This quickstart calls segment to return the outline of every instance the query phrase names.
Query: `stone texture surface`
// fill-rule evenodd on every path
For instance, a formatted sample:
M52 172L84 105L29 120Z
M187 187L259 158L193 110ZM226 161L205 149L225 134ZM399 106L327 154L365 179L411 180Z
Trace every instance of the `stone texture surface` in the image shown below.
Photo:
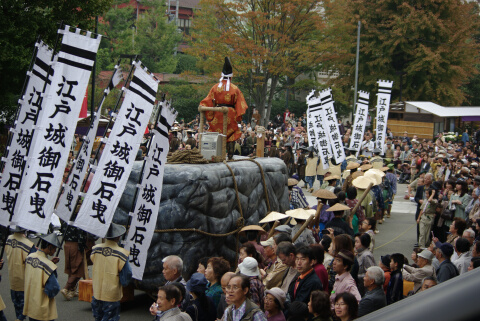
M216 234L222 234L235 230L241 216L237 204L232 176L226 165L222 163L213 164L167 164L165 168L161 202L155 229L193 228ZM184 259L183 276L187 277L196 271L198 259L208 256L221 256L233 263L235 259L236 235L224 237L213 237L191 232L173 232L169 233L155 233L149 250L147 263L143 280L136 283L137 288L154 292L164 281L162 273L162 259L169 255L178 255ZM228 162L234 173L238 188L245 225L256 224L268 213L260 171L254 162L246 161ZM272 211L285 212L288 208L287 172L283 161L277 158L257 158L256 161L262 166L268 191L270 206ZM134 199L135 189L139 179L142 163L138 161L135 165L124 193L115 214L114 221L121 224L125 224Z

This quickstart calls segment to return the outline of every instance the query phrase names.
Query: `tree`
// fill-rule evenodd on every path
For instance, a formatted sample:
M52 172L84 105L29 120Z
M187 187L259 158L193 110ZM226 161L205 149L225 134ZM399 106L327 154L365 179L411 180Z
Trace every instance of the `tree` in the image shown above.
M30 1L2 0L0 6L0 111L10 119L17 107L17 102L25 79L25 75L31 59L36 39L39 35L47 43L53 47L57 36L57 31L60 22L83 29L92 30L95 22L94 17L103 13L111 5L111 0L93 0L89 1L77 0L46 0Z
M466 98L461 86L468 82L469 77L477 73L475 66L478 62L478 44L474 38L479 26L479 20L477 4L456 0L430 0L422 1L386 0L372 1L350 0L330 1L331 11L336 20L330 21L334 27L347 27L348 33L338 33L335 41L346 49L347 55L331 60L331 65L340 71L340 76L334 83L341 86L354 84L355 64L354 56L356 41L356 21L361 21L361 40L359 78L360 89L374 91L377 79L386 79L395 81L393 95L404 100L420 100L431 101L444 105L460 105ZM342 16L337 15L340 8L343 12Z
M100 29L109 37L109 42L105 44L105 48L109 49L110 55L110 63L109 67L113 67L112 63L117 60L121 54L136 55L141 55L142 62L153 72L159 72L172 73L176 68L178 58L175 54L175 49L177 45L182 39L182 35L173 22L169 22L165 14L166 10L165 2L158 0L145 0L140 3L148 9L137 17L135 7L128 6L119 8L118 4L126 1L120 1L105 14L104 19L104 23Z
M255 106L265 118L261 120L261 124L270 117L272 102L280 78L285 77L296 78L301 68L314 66L322 60L322 53L330 44L323 41L322 32L324 25L320 8L321 1L315 0L281 0L277 1L261 0L240 0L236 1L218 0L203 0L199 3L202 9L197 12L193 21L192 44L189 53L199 58L199 66L208 74L218 79L219 73L222 69L223 57L227 56L231 58L234 70L234 83L240 81L243 87L247 87Z

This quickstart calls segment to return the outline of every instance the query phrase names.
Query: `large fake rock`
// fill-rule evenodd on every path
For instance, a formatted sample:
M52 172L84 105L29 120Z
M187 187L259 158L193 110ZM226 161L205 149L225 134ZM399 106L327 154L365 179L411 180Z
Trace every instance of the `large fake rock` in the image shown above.
M211 164L167 164L165 168L161 201L156 227L157 230L174 229L196 229L215 234L223 234L236 230L238 225L242 223L241 216L237 203L233 177L225 164L221 163ZM184 276L190 276L197 268L198 260L203 257L222 256L233 264L236 256L236 234L220 237L210 236L195 232L166 232L154 234L150 248L143 281L136 283L137 288L148 291L156 291L165 281L162 274L162 259L169 255L179 255L184 261ZM243 225L257 224L267 214L267 208L262 177L259 167L252 161L245 160L227 163L234 172L243 214ZM255 158L263 169L271 211L285 212L288 208L287 170L283 161L277 158ZM142 162L136 162L125 191L115 214L114 221L121 224L127 224L128 213L131 209L136 187L140 176Z

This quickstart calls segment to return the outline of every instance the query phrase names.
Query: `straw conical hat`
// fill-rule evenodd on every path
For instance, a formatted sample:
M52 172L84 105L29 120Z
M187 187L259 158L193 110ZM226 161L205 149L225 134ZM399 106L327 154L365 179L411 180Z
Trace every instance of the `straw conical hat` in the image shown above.
M266 233L266 231L261 227L257 225L247 225L249 226L245 226L239 231L242 232L251 230L255 231L259 231L261 233Z
M337 179L337 180L341 178L337 175L331 175L323 179L325 180L325 181Z
M106 239L115 238L121 236L126 232L126 228L123 226L112 222L105 236Z
M354 169L360 167L360 164L356 162L349 162L346 168L348 170Z
M41 237L39 238L54 246L57 248L61 248L62 247L60 242L59 241L56 233L50 233L52 234L38 236Z
M368 172L374 172L379 175L383 178L385 175L385 173L379 169L375 169L373 168L367 171Z
M263 224L264 223L273 222L279 220L281 220L288 217L287 215L278 212L272 211L267 216L262 219L259 223Z
M353 178L354 179L358 177L360 177L364 175L364 172L358 171L354 172L353 174L351 174Z
M296 209L287 211L286 212L285 214L293 218L302 220L306 220L311 216L315 214L312 214L306 210L301 208Z
M390 167L384 166L386 167L382 167L380 170L384 172L390 169L388 168Z
M360 189L367 189L368 187L371 183L374 184L374 183L371 178L363 176L355 178L352 182L353 186Z
M314 196L318 198L327 199L336 199L337 197L334 193L325 189L320 189L311 194Z
M288 186L293 186L298 184L299 183L298 180L297 180L293 178L289 178L288 181Z
M382 177L375 172L373 172L369 170L370 171L365 172L364 176L373 179L375 181L374 184L377 185L381 184L382 180Z
M365 164L361 166L360 165L360 169L363 171L365 171L372 168L373 166L370 164Z
M327 211L331 212L335 211L350 210L350 208L348 206L338 203L326 210Z

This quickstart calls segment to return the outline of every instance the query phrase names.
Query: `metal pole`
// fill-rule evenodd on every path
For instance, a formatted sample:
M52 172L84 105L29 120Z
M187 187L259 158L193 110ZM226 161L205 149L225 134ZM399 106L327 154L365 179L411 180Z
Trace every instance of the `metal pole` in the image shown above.
M358 80L359 59L360 36L361 27L361 23L359 20L358 22L357 35L357 39L356 58L355 79L354 92L354 103L352 116L352 118L355 113L356 104L357 100Z
M93 120L93 115L95 111L94 109L95 103L95 97L96 77L96 57L93 65L92 76L91 99L91 116L90 118L92 122ZM95 32L97 35L98 31L98 16L96 16L95 19Z

